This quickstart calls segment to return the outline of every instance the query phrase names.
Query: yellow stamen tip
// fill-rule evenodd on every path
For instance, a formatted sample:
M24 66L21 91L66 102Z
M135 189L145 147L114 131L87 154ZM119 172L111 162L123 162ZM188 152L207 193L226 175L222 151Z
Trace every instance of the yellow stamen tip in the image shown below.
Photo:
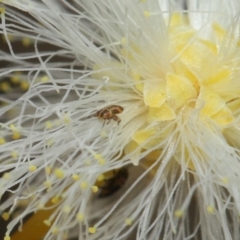
M212 214L216 211L215 210L214 206L209 205L208 207L207 205L207 212L211 214Z
M145 17L149 17L150 16L150 12L148 11L144 11L144 15Z
M3 138L0 138L0 145L7 143L5 142L7 141Z
M181 217L183 216L184 212L183 210L179 209L175 211L174 214L175 216L180 218Z
M33 172L36 171L37 167L33 165L32 165L30 166L29 167L29 171Z
M98 192L98 187L96 186L92 186L92 190L94 193Z
M6 236L5 235L4 240L11 240L10 236Z
M88 183L86 182L81 182L80 186L82 189L86 189L88 187Z
M55 169L54 173L57 178L62 179L64 176L64 171L62 169L58 168L59 169Z
M51 129L53 126L52 122L51 121L47 121L45 122L45 126L47 129Z
M69 214L71 211L71 207L67 205L63 207L63 212L67 214Z
M57 234L59 231L60 230L56 227L55 227L51 230L52 234Z
M84 214L80 213L78 213L76 217L77 220L81 222L84 220Z
M51 201L51 202L55 204L59 203L60 199L60 197L58 196L56 196L52 198Z
M49 81L49 77L48 76L44 76L40 79L41 81L42 82L44 83Z
M13 158L17 158L18 156L18 152L16 151L12 151L11 154L12 159Z
M0 13L5 13L5 8L1 7L0 8ZM10 238L9 237L9 239L10 239ZM5 240L5 239L4 238L4 240Z
M2 218L6 221L10 218L10 214L8 212L4 212L2 215Z
M89 233L93 234L96 233L96 228L94 227L89 227L88 229Z
M23 81L22 83L21 81L20 87L22 90L27 91L29 88L29 83L27 81Z
M129 226L132 225L133 221L131 218L126 218L125 220L125 224Z
M76 181L80 179L80 175L76 174L73 174L72 177L72 179Z
M51 221L49 220L44 220L43 223L48 226L51 226Z
M7 172L5 173L4 173L2 178L6 180L9 180L11 178L11 174Z

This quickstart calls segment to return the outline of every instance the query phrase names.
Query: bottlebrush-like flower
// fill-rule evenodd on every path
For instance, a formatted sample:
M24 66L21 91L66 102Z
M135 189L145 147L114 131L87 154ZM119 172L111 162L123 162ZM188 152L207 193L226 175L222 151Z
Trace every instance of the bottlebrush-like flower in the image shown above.
M28 91L17 97L9 92L0 97L2 104L0 111L2 118L0 142L1 163L0 171L4 173L0 181L0 195L10 191L11 195L0 207L4 219L13 215L8 227L5 239L10 239L12 229L29 213L51 209L50 217L42 221L50 227L44 239L64 239L69 232L72 237L89 240L152 239L180 240L187 239L239 239L240 187L239 183L240 167L239 121L240 103L240 50L239 25L240 2L233 0L191 0L187 1L127 0L24 1L2 0L1 17L1 32L5 37L10 50L9 54L1 52L1 57L10 64L0 70L2 79L24 79L28 84ZM19 39L28 39L33 46L29 51L16 52L9 36ZM20 207L24 199L27 203L24 207Z

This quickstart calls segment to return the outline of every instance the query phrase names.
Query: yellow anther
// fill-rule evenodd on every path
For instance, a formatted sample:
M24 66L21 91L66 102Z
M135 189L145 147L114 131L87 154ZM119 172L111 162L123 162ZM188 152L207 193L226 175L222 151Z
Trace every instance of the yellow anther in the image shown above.
M52 234L57 234L59 231L60 230L56 227L53 227L51 231Z
M63 114L63 120L65 124L69 124L71 121L71 119L68 113L64 113L66 114Z
M72 177L72 179L76 181L80 179L80 175L76 174L73 174Z
M131 218L126 218L125 220L125 224L129 226L132 225L133 221Z
M174 214L175 216L180 218L181 217L183 216L184 212L182 209L179 209L175 211Z
M20 133L16 131L16 132L13 133L12 138L12 139L16 140L20 138L21 136L21 134Z
M4 240L11 240L10 236L6 235L4 238Z
M5 8L1 7L0 8L0 13L5 13ZM4 238L4 240L5 240L5 239Z
M63 208L63 212L67 214L69 214L71 211L71 207L69 205L65 205Z
M98 192L98 187L96 186L92 186L92 190L94 193Z
M212 214L216 211L215 210L214 206L209 205L208 207L207 205L207 212L211 214Z
M96 233L96 228L94 227L89 227L88 229L89 233L93 234Z
M97 181L103 181L105 178L104 174L100 174L97 178Z
M222 180L222 181L224 184L228 184L229 183L229 179L227 177L223 177Z
M148 11L144 11L144 15L145 17L149 17L150 16L150 12Z
M78 213L76 217L77 220L81 222L84 220L84 214L80 213Z
M126 38L123 37L121 40L121 44L125 45L127 42Z
M48 166L46 167L45 168L46 174L50 175L52 170L52 168Z
M22 44L26 47L28 47L32 42L32 40L31 39L27 37L23 37L22 40Z
M49 81L49 77L48 76L45 76L41 77L41 82L43 82L44 83Z
M88 187L88 183L86 182L82 182L81 181L80 186L82 189L86 189Z
M43 184L45 187L50 188L52 185L51 181L45 181Z
M18 72L15 73L15 74L10 77L11 82L15 84L19 83L21 79L21 74Z
M9 219L10 215L8 212L4 212L1 216L2 216L2 218L6 221Z
M102 156L101 154L94 154L94 158L97 160L100 165L104 165L106 162L106 161Z
M13 158L17 158L18 156L18 152L16 151L12 151L11 154L12 159Z
M7 141L3 138L0 138L0 145L7 143L5 142Z
M54 144L54 143L53 139L48 139L46 142L47 146L50 147Z
M51 221L49 220L44 220L43 223L48 226L51 226Z
M37 207L39 210L45 209L44 208L44 204L43 203L39 203Z
M102 130L100 133L100 136L103 137L107 137L108 136L106 131Z
M56 196L52 198L51 201L51 202L55 204L59 203L60 199L60 197L58 196Z
M47 121L45 122L45 126L47 129L51 129L53 126L52 122L51 121Z
M69 238L68 234L66 233L64 233L63 238L63 240L68 240Z
M23 81L22 83L21 81L20 87L22 90L27 91L29 88L29 83L27 81Z
M64 177L64 171L62 169L58 168L56 169L55 169L54 173L56 177L60 179Z
M11 88L9 84L5 82L4 82L0 84L0 90L2 90L4 92L8 92Z
M11 178L11 174L7 172L5 173L4 173L2 178L6 180L9 180Z
M31 165L30 167L29 165L29 171L33 172L36 171L37 167L35 165Z

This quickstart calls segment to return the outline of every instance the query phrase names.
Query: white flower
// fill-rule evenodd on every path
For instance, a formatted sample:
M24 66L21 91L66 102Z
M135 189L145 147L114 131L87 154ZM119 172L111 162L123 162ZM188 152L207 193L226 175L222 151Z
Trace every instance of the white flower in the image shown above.
M0 115L2 119L0 137L1 169L4 174L0 181L0 193L11 192L9 199L0 205L0 209L5 219L17 212L16 216L10 221L5 239L9 240L12 230L27 214L51 208L48 218L40 221L50 227L44 239L64 239L66 234L88 240L153 239L179 240L188 239L220 239L224 240L239 239L240 187L239 183L240 165L239 139L240 135L239 109L240 105L240 49L239 26L240 2L233 0L191 0L187 1L125 0L28 1L2 0L0 32L5 36L10 52L1 52L1 57L10 64L0 70L0 78L27 83L28 90L19 97L10 92L0 97L2 104ZM25 43L32 43L32 48L18 52L11 37L17 40L25 39ZM113 179L118 179L112 190L106 189L107 185L114 183ZM26 207L18 208L27 199Z

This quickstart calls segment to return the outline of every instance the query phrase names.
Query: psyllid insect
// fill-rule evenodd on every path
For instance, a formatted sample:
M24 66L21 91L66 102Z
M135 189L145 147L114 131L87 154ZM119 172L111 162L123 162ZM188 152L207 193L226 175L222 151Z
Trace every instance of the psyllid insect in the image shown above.
M117 122L118 122L118 125L121 121L121 119L116 115L122 113L124 109L124 108L118 105L111 105L109 106L108 106L98 111L97 112L96 114L99 119L110 120L112 119L113 120Z

